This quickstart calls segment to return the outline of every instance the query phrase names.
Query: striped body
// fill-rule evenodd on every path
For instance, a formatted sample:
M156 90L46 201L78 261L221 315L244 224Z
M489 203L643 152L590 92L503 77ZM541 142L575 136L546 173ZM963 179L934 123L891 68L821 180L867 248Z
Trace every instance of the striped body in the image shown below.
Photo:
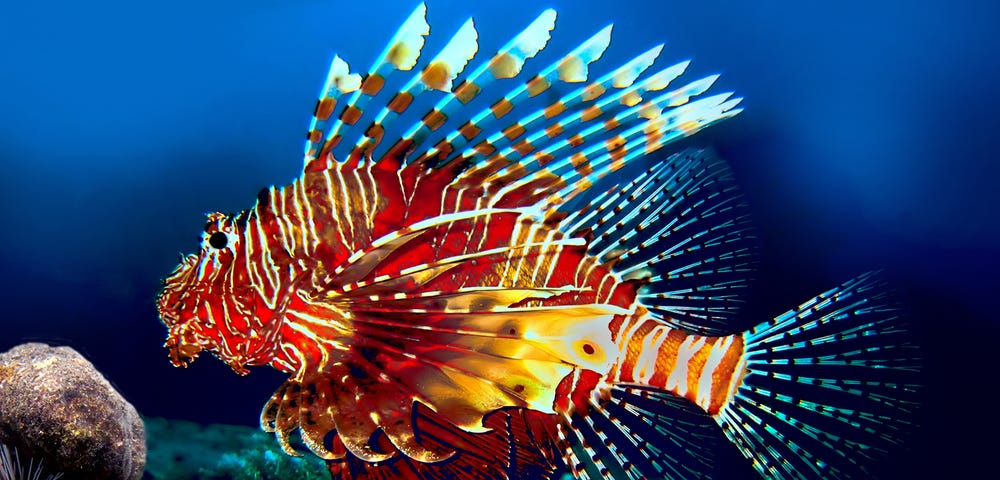
M533 73L521 75L525 65L545 48L555 24L555 11L547 10L487 59L475 63L479 36L470 18L430 61L398 83L390 75L415 69L429 29L422 4L406 20L366 74L352 73L344 59L334 58L307 131L302 174L289 185L261 190L254 207L234 215L209 214L200 252L187 256L165 282L157 303L173 364L182 367L207 350L244 375L248 366L269 365L291 375L265 405L260 422L291 455L293 432L341 478L500 478L548 476L564 465L577 477L648 478L702 476L708 463L701 435L670 414L692 405L702 417L714 419L765 475L795 472L771 444L775 440L803 458L801 468L826 468L827 462L801 453L798 443L771 425L800 421L749 397L793 398L756 385L775 379L796 383L798 377L768 370L801 362L795 349L812 343L795 339L825 329L827 317L809 323L809 317L841 306L834 300L747 333L732 334L730 325L754 260L746 210L726 165L703 152L690 150L650 162L640 162L666 145L741 112L728 92L699 98L718 77L710 76L675 86L688 61L645 75L663 49L661 44L597 76L589 71L610 45L610 25ZM805 401L794 406L854 425L876 417ZM844 324L851 338L868 336L890 319ZM825 435L803 428L828 459L842 452ZM883 351L846 349L818 363L839 364L843 358ZM846 300L870 287L865 278L836 291ZM627 180L605 187L600 181L631 166ZM397 135L389 127L408 115L416 121ZM436 101L427 111L413 111L421 94ZM489 85L513 79L513 88L499 96ZM850 303L853 312L882 313L889 310ZM815 384L835 389L850 384L828 379ZM881 356L847 365L885 365ZM792 359L758 360L789 350ZM477 112L472 106L484 95L492 95ZM385 102L381 108L367 108L376 97ZM788 341L781 349L761 346Z

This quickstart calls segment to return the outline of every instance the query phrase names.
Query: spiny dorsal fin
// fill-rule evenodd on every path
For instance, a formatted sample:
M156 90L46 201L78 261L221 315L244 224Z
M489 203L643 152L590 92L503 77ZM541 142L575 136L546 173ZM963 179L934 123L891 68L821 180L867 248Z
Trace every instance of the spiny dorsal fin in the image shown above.
M559 60L548 66L530 80L507 93L489 107L472 116L470 120L449 135L430 152L420 157L421 159L432 158L439 152L447 154L457 147L449 146L455 142L464 142L476 137L485 129L490 128L492 122L505 116L520 102L543 92L563 76L560 72L568 69L567 65L575 65L573 73L564 75L576 81L583 81L582 75L587 74L587 66L601 57L610 43L611 28L610 24ZM400 157L412 150L423 138L416 136L412 139L404 137L388 151L385 157ZM433 109L420 122L431 130L436 130L445 119L440 111ZM423 131L419 122L410 130Z
M515 161L545 142L544 137L552 138L562 133L567 127L558 121L551 120L567 110L597 100L610 88L624 89L612 95L593 106L581 111L578 116L583 118L600 109L628 94L642 93L654 87L653 77L634 85L635 79L653 63L662 49L662 44L647 51L591 83L563 96L558 100L505 126L471 148L467 148L457 157L451 159L448 163L469 162L484 159L502 158L506 161ZM462 127L466 130L451 134L441 145L427 152L424 156L433 157L463 147L477 136L469 135L467 131L479 132L483 128L470 122ZM490 160L482 160L462 176L474 176L478 173L475 166L482 168ZM525 137L512 146L507 147L520 137ZM500 153L493 153L505 147ZM442 145L447 147L443 152Z
M431 132L440 127L439 123L426 121L441 118L448 118L453 111L470 102L496 79L516 77L522 70L526 60L535 56L545 47L555 26L556 12L548 8L526 28L495 53L493 57L479 66L448 96L439 101L421 122L415 123L399 141L396 145L406 145L410 148L415 148L421 144ZM470 135L467 122L465 132L455 131L444 142L448 142L461 134Z
M478 34L470 17L458 31L434 58L418 73L409 80L378 113L373 121L356 143L350 155L352 159L366 158L370 153L382 140L386 129L394 118L406 111L415 98L425 91L432 90L451 92L453 80L463 71L469 61L474 57L478 50Z
M426 21L426 6L422 2L409 16L393 37L360 83L354 90L341 109L335 120L329 123L341 91L331 87L339 81L342 69L338 65L339 58L335 57L326 82L320 94L317 108L307 136L305 151L305 170L329 168L332 161L331 151L339 142L341 138L340 131L344 124L353 125L360 117L367 102L380 91L384 85L386 76L394 70L409 70L414 67L424 44L424 36L429 35L429 26ZM352 83L354 77L347 77Z

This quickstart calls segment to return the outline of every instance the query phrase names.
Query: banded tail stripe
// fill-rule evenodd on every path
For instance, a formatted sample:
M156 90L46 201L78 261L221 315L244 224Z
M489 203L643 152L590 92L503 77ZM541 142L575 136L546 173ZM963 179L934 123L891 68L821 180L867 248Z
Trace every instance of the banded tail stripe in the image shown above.
M744 339L742 334L717 337L689 334L679 329L671 327L643 312L627 318L622 324L615 339L621 352L618 363L612 372L610 380L614 383L640 384L666 390L690 400L707 412L714 415L729 401L744 364Z

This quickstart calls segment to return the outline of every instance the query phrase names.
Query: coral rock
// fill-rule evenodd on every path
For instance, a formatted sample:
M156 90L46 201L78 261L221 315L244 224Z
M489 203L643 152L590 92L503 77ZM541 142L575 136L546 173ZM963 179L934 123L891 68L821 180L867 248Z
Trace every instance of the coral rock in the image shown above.
M48 470L65 472L64 479L141 479L145 463L145 428L139 414L84 357L70 347L52 347L39 343L27 343L0 354L0 442L16 447L21 454L43 459Z

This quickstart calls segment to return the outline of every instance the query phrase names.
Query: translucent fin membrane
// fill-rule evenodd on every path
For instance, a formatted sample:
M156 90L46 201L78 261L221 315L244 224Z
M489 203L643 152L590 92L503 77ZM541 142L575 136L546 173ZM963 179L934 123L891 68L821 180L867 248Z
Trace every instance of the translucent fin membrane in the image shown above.
M530 80L515 88L478 113L465 118L469 119L423 155L409 159L419 158L427 161L432 158L443 159L493 127L494 123L508 114L521 102L545 91L556 81L577 82L585 80L589 64L600 58L610 43L611 26L607 26L556 62L543 69ZM438 110L432 109L421 121L410 129L412 135L408 134L388 152L387 156L399 156L403 153L414 148L417 143L424 139L417 136L425 127L430 130L436 130L447 118ZM566 64L576 65L576 72L566 80L562 73ZM480 149L487 149L489 144L488 140L476 146ZM427 122L433 118L436 122ZM503 132L499 128L495 132Z
M613 270L626 279L642 279L646 284L639 292L639 301L649 310L663 317L663 321L694 333L719 335L730 332L729 324L741 304L739 294L745 287L756 262L756 241L749 224L748 209L736 187L728 165L704 151L686 150L642 172L629 183L610 189L564 219L564 228L574 236L583 235L591 237L587 253L613 265Z
M909 343L897 309L889 297L885 285L870 272L820 295L793 310L747 332L746 375L733 400L716 417L727 435L753 463L761 474L769 478L865 478L866 465L900 442L912 425L910 419L918 386L920 360L915 346Z
M354 125L360 117L365 106L371 98L380 92L385 83L385 77L394 70L410 70L415 66L424 44L424 37L429 34L430 28L426 21L426 7L422 2L408 17L348 99L337 117L331 121L340 89L331 89L332 85L338 84L338 74L342 70L338 65L339 57L335 57L331 70L320 96L315 114L308 133L305 151L305 166L308 171L311 161L318 160L319 164L315 168L329 168L331 149L338 144L342 135L340 131L344 125Z
M432 60L419 73L415 75L395 94L390 102L380 110L371 124L355 145L351 153L352 158L360 158L369 154L383 139L386 127L390 126L392 120L407 109L415 97L428 90L434 90L450 93L453 81L464 69L469 61L473 58L478 50L478 35L471 17Z
M577 478L603 478L626 479L660 478L683 479L706 478L712 469L711 452L718 438L707 416L685 400L665 392L650 388L617 386L612 389L608 398L599 404L591 403L589 412L574 412L559 428L570 446L566 451L566 463Z
M647 91L658 82L652 78L633 86L634 79L654 63L663 46L659 45L603 76L589 85L576 89L548 106L507 125L465 151L457 158L464 163L489 158L497 149L508 147L496 156L511 160L517 159L528 146L538 142L542 138L557 135L570 125L550 120L565 111L596 100L612 87L625 89L601 102L597 108L620 99L626 94ZM479 137L484 127L497 117L492 109L482 112L458 131L449 135L442 144L426 153L425 158L448 154L453 150L460 148ZM534 77L524 88L528 96L532 96L530 82L542 82L538 79L547 77ZM508 101L522 100L524 91L520 93ZM515 148L506 146L523 136ZM557 68L554 64L550 69Z
M555 444L555 429L553 416L519 409L503 409L489 415L483 423L493 430L487 433L469 433L455 427L425 407L419 406L414 411L414 421L419 430L419 441L431 449L457 449L455 455L443 462L424 463L402 455L380 463L369 463L350 455L328 463L333 478L341 480L368 479L394 480L399 479L441 479L496 480L550 478L561 463ZM384 438L378 440L384 444Z
M473 100L496 79L516 77L521 72L526 60L535 56L545 47L550 38L550 32L555 28L556 12L548 8L525 29L494 54L491 59L481 64L449 95L439 101L431 111L435 112L443 118L448 118L452 112ZM407 133L400 139L401 144L416 146L421 144L428 134L438 126L420 122L413 125ZM455 132L448 137L452 140L461 133Z

